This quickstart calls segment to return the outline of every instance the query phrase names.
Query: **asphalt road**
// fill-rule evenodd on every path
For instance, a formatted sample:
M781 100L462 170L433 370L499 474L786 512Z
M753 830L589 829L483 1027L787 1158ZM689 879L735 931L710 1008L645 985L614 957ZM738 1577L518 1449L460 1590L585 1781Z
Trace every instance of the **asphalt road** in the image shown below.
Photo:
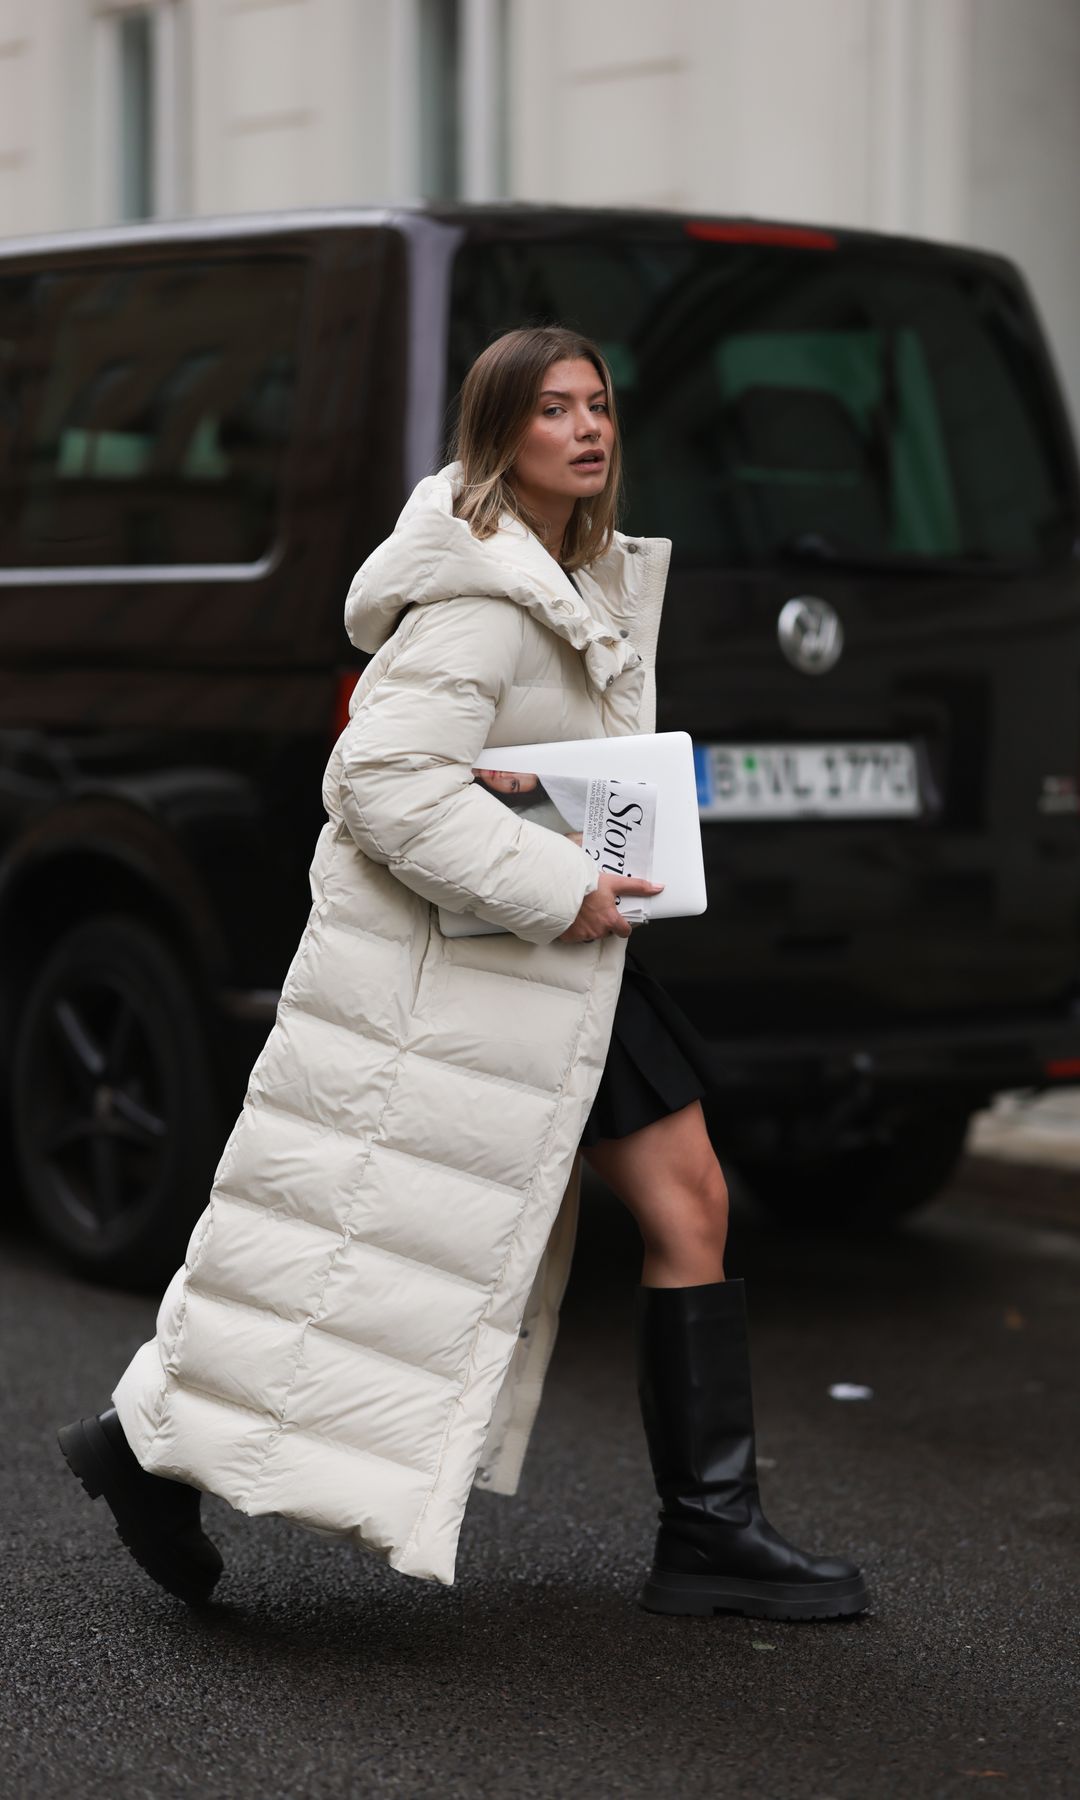
M0 1591L0 1791L6 1796L100 1795L115 1800L303 1796L752 1796L756 1800L914 1800L984 1792L1042 1797L1080 1793L1076 1663L1080 1207L998 1170L986 1181L970 1172L947 1201L886 1243L824 1242L737 1224L730 1272L746 1276L752 1313L764 1498L775 1524L811 1547L856 1555L872 1580L873 1611L858 1621L794 1625L653 1618L633 1602L649 1551L654 1505L634 1395L628 1331L638 1255L632 1225L604 1195L591 1195L544 1408L519 1497L473 1497L452 1590L406 1580L375 1561L272 1520L252 1522L209 1500L204 1513L229 1562L218 1608L196 1616L149 1584L64 1467L54 1442L55 1425L105 1404L112 1382L152 1325L154 1301L88 1287L60 1271L25 1235L0 1237L5 1565ZM836 1381L870 1385L873 1399L839 1403L827 1391Z

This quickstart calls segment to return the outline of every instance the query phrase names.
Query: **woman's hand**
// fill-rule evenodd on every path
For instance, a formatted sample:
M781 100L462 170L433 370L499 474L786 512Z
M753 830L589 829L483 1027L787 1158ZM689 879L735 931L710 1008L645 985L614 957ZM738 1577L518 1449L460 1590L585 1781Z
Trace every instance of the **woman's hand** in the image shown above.
M629 937L632 927L619 912L616 902L618 895L652 895L661 892L664 884L647 881L641 878L623 877L601 871L598 887L586 895L575 919L556 941L572 943L592 941L611 934Z

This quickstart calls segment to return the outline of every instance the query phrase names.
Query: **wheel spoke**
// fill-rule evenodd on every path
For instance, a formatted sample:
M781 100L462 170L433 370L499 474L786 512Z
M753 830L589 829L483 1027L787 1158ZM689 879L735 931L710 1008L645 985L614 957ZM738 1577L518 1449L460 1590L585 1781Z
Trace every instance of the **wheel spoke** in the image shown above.
M124 1090L115 1090L113 1094L114 1128L118 1135L130 1141L142 1144L159 1142L167 1134L167 1124L165 1120L145 1106Z
M181 1105L170 1044L170 1022L162 1009L152 975L129 952L127 941L102 923L77 929L56 953L55 968L33 1017L27 1016L18 1100L40 1215L59 1240L81 1250L95 1243L99 1256L145 1230L148 1217L156 1215L172 1175L167 1160Z
M72 1002L65 998L58 998L53 1007L53 1019L70 1064L78 1078L84 1083L100 1081L105 1069L105 1056Z

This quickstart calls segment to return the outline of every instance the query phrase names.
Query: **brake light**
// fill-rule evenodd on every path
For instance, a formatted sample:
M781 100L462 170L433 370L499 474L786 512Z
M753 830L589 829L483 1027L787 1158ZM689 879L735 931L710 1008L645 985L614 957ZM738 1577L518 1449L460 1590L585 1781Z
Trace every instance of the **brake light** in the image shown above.
M1055 1059L1044 1063L1044 1071L1047 1076L1058 1079L1080 1078L1080 1057Z
M355 669L339 671L335 688L332 726L333 740L335 743L349 722L349 703L358 679L358 673Z
M837 239L834 234L817 229L806 227L774 225L749 221L736 222L689 221L685 225L686 235L705 241L770 245L822 251L837 250Z

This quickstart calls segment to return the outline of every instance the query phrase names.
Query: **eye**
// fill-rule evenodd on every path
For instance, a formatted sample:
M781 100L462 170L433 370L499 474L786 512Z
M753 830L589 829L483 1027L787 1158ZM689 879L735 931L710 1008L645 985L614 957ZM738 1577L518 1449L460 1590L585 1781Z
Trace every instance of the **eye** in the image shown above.
M562 407L554 403L547 405L543 410L545 416L552 416L563 411Z
M608 409L607 402L595 402L592 410L596 410L607 413Z

